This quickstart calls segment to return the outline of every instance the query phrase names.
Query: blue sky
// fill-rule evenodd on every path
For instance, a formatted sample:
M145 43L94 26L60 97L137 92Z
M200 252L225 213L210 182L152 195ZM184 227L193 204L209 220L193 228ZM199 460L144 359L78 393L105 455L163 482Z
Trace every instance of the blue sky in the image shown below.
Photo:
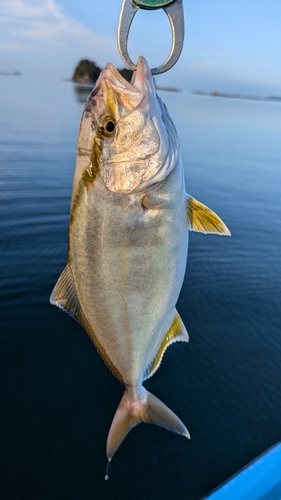
M281 2L276 0L207 0L183 0L185 15L186 36L184 49L181 57L175 68L157 78L159 85L172 85L188 91L196 90L240 92L267 95L272 94L281 95ZM61 79L70 77L76 64L81 58L88 58L95 61L102 67L108 60L120 67L124 66L117 51L116 38L117 23L122 0L0 0L0 71L11 71L18 70L23 73L46 78L51 74ZM168 21L163 11L139 11L134 20L129 41L129 53L134 61L139 55L144 55L152 66L162 63L169 51L171 34Z

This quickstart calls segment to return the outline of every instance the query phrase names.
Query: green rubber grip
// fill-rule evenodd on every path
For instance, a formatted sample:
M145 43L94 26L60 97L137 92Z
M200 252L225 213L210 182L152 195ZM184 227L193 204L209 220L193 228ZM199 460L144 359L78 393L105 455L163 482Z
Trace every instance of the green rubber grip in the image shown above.
M137 7L144 9L156 9L164 7L168 5L174 1L175 0L131 0L131 3Z

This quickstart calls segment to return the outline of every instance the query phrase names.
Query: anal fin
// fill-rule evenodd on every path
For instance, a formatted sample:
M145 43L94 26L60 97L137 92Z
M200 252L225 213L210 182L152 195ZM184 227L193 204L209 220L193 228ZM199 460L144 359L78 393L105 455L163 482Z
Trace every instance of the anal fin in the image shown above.
M202 203L191 197L187 197L187 214L189 219L190 225L189 229L192 231L204 233L212 233L221 235L232 236L229 230L222 220L210 209Z
M175 314L172 323L164 337L160 347L153 359L149 364L145 371L143 376L143 380L146 380L152 376L156 372L160 365L165 352L168 347L172 344L178 341L187 342L189 341L189 337L185 327L177 311L175 309Z
M120 382L124 384L122 377L120 373L113 364L107 355L85 316L78 299L73 281L69 265L68 263L60 276L54 288L50 297L50 303L62 309L75 319L85 330L94 344L98 352L108 367Z

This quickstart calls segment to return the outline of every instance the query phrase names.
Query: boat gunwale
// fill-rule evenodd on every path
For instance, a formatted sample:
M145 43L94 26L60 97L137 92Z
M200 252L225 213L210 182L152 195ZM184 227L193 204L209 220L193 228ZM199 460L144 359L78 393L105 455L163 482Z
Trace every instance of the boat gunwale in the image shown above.
M281 452L281 441L279 441L267 449L248 463L247 464L232 475L222 483L216 487L209 493L205 496L200 499L203 500L212 500L212 495L213 495L221 489L223 488L234 479L257 462L263 457L271 452L276 448L280 447L280 454Z

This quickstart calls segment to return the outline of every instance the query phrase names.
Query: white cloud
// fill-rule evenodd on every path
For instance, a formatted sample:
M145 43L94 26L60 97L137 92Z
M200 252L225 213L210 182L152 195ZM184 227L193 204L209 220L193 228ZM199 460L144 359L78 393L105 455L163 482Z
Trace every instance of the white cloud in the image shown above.
M50 54L57 50L72 51L83 56L83 51L96 53L98 49L105 57L114 51L116 44L114 38L101 37L85 27L74 19L67 15L55 0L1 0L0 5L0 50L6 53L11 52L35 54L33 53Z
M45 0L44 2L40 2L37 0L2 0L0 10L3 15L19 17L23 19L30 18L39 18L48 14L54 17L61 18L64 16L53 0Z

